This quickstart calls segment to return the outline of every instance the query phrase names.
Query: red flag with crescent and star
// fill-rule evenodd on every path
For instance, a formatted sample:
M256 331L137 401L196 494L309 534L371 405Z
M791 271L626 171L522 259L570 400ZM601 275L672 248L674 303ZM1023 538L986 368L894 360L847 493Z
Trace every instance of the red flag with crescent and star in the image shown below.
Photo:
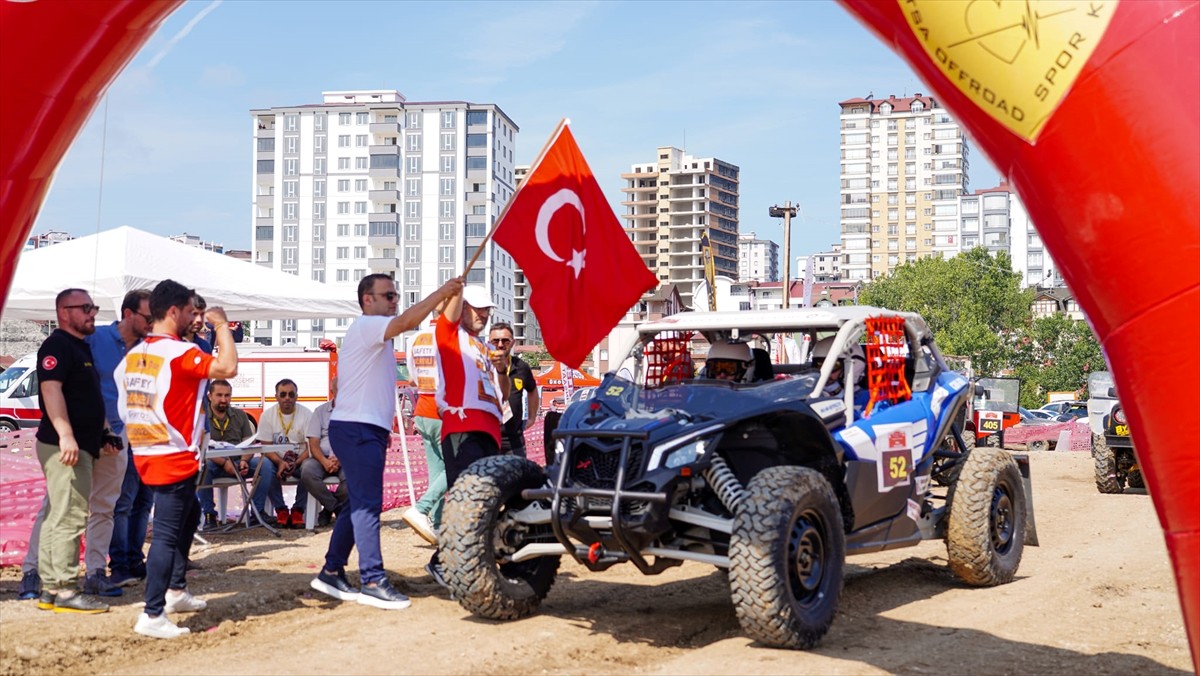
M495 226L493 238L521 267L529 286L529 303L539 323L547 351L557 360L577 369L592 350L619 322L644 293L658 285L657 277L648 269L613 212L564 120Z

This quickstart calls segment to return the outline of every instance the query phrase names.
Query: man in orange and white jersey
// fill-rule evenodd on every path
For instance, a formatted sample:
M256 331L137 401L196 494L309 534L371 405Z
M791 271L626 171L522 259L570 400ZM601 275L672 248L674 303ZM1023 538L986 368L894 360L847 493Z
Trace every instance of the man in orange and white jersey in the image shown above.
M423 441L428 470L428 482L427 489L417 502L402 514L403 520L421 537L432 544L437 544L436 532L440 524L442 501L447 489L444 463L441 451L441 420L436 401L438 378L437 347L434 329L442 308L439 306L425 328L414 337L407 351L409 372L418 393L414 414L414 424Z
M196 344L182 338L194 319L193 291L173 280L163 280L150 294L150 310L153 321L152 332L123 358L113 373L118 385L118 411L124 423L136 468L144 484L152 489L154 504L154 535L147 558L145 608L134 628L135 633L157 638L175 638L190 631L173 624L167 613L197 611L206 608L206 603L188 593L185 572L192 540L200 519L200 508L194 492L199 471L200 445L204 431L202 399L209 378L231 378L237 375L237 353L224 311L218 307L207 308L206 318L214 325L218 357L204 353Z

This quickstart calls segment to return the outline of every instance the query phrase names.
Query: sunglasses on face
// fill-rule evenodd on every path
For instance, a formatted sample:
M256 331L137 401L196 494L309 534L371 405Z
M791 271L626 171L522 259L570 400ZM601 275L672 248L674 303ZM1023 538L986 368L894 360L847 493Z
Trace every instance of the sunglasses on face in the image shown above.
M376 296L383 297L386 301L391 302L397 300L399 297L399 293L394 291L389 291L387 292L378 292L371 294Z
M722 360L710 360L707 367L710 377L738 377L742 365L738 361Z
M511 344L513 341L513 339L507 338L494 338L489 341L491 345L497 346L501 346Z
M98 310L100 306L90 303L83 304L65 305L64 308L69 309L79 309L85 314L89 314Z
M284 398L297 398L297 392L293 391L282 391L277 394L277 398L283 399Z

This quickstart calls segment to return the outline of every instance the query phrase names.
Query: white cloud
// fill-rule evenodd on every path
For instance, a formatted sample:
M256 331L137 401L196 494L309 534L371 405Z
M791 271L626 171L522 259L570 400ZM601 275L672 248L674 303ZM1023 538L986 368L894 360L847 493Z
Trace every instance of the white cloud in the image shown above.
M531 64L549 57L563 50L568 45L568 36L599 4L595 2L558 2L552 3L535 3L517 8L503 16L472 27L470 42L476 46L465 52L464 57L486 72L501 72ZM477 7L487 8L487 3Z

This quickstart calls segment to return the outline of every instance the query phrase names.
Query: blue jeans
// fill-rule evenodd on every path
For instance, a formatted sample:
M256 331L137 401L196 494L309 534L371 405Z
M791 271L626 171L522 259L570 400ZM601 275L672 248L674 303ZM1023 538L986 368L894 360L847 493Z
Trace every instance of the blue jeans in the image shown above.
M418 511L428 516L436 530L440 526L443 507L443 499L447 489L445 467L440 446L441 420L432 418L416 417L413 422L423 441L428 470L428 488L415 504Z
M186 588L186 566L193 538L200 520L199 504L195 496L197 475L193 475L187 479L171 484L151 487L154 497L154 535L147 558L147 570L145 600L145 613L153 618L163 614L167 588L181 590Z
M329 427L331 448L341 463L348 494L349 518L343 514L335 522L325 560L325 569L330 572L345 569L351 549L357 546L361 584L366 585L385 579L380 541L380 518L383 500L383 475L390 431L384 428L364 423L331 421Z
M143 554L151 508L153 504L153 495L149 487L143 484L131 455L127 465L120 496L114 509L113 532L109 548L110 569L115 573L134 574L145 562Z
M252 496L252 501L259 511L265 516L269 514L266 508L268 498L274 509L287 508L287 504L283 496L281 481L277 473L278 469L277 465L268 458L259 456L252 459L250 464L252 471L260 462L265 463L259 473L259 483ZM296 488L296 498L292 509L304 510L308 494L302 484L298 484Z

